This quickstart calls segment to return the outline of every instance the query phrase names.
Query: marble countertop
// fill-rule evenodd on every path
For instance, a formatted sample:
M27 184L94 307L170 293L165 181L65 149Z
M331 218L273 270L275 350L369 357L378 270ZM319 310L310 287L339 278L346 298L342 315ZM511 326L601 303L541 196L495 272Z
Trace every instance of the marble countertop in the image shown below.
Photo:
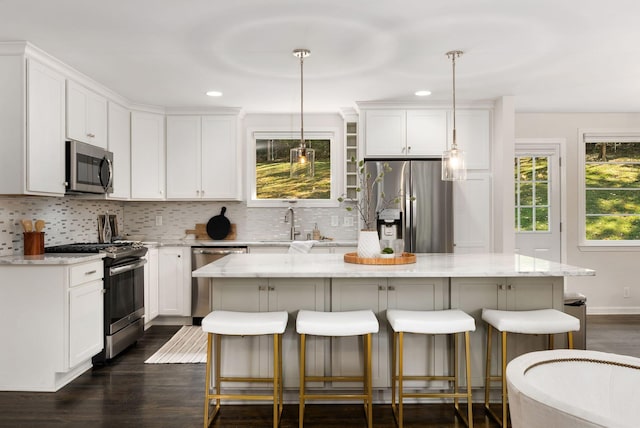
M271 246L288 247L292 241L270 240L207 240L185 239L159 239L155 240L143 241L143 244L149 246L186 246L197 247L201 246L206 247L224 247L243 246L267 247ZM357 240L323 240L314 242L314 246L319 247L357 247ZM295 241L298 242L305 242L303 241Z
M191 273L195 277L234 278L320 277L331 278L383 277L483 277L594 276L595 270L557 263L521 255L489 253L487 254L417 254L417 263L400 265L368 265L345 263L343 255L335 254L246 254L230 255L205 266Z
M0 257L0 266L15 265L64 265L82 263L90 261L103 259L105 255L101 253L93 254L71 253L66 254L62 253L46 253L42 255L26 256L21 255L5 256Z

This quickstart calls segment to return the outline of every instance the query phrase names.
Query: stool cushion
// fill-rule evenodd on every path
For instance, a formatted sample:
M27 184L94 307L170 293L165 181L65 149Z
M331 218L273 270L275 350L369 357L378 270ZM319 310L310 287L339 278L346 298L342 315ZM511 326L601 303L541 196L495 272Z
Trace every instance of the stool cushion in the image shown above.
M403 332L429 334L449 334L470 331L475 331L475 320L470 316L464 312L458 309L427 311L418 311L391 309L386 311L387 318L394 331L399 332Z
M580 323L578 319L561 311L553 309L532 310L524 311L507 311L488 309L484 308L482 312L482 319L500 331L529 334L550 334L565 333L571 331L578 331L580 328Z
M305 310L300 310L297 316L296 329L299 334L307 334L321 336L347 336L362 335L372 333L377 333L379 330L379 324L374 314L371 310L348 311L342 312L321 312Z
M271 312L241 312L218 310L210 313L202 320L202 330L208 333L212 333L226 335L251 335L282 334L286 328L289 314L285 311Z

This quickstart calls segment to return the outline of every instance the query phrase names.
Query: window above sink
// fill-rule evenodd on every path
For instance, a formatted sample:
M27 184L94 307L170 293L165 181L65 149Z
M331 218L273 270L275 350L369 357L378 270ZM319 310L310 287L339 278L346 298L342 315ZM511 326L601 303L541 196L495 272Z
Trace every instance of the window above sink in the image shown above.
M294 203L298 206L317 207L330 207L339 205L338 198L343 187L343 161L344 155L339 130L332 128L305 130L304 146L301 147L299 133L288 131L249 131L248 173L249 193L247 200L247 206L279 207Z

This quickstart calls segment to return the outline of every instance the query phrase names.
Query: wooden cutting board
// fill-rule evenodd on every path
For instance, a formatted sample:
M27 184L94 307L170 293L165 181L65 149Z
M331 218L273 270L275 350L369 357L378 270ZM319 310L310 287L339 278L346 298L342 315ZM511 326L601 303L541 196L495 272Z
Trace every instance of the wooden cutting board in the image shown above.
M207 233L206 224L196 224L195 229L189 229L185 230L185 234L192 234L196 235L196 240L212 240ZM229 234L223 240L236 240L236 224L232 223L231 222Z

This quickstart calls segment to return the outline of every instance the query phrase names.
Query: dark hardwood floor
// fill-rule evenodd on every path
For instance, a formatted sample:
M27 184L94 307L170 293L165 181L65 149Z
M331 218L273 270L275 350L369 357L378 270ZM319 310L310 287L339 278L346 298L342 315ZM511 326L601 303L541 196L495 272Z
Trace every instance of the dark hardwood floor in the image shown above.
M155 326L148 330L139 342L109 365L92 369L56 393L0 392L0 427L202 427L202 414L204 386L204 364L143 364L144 360L153 354L179 327ZM640 315L588 316L587 347L591 349L640 357ZM305 426L310 428L327 427L365 427L361 405L337 405L319 404L307 406ZM405 427L433 427L450 428L464 426L454 415L451 405L428 405L406 406ZM268 427L271 423L271 407L267 405L227 406L212 426L219 427ZM375 405L374 410L374 426L382 428L396 427L389 405ZM286 405L280 427L289 428L298 427L297 405ZM475 404L474 409L474 422L477 427L494 427L498 425L486 418L481 405Z

